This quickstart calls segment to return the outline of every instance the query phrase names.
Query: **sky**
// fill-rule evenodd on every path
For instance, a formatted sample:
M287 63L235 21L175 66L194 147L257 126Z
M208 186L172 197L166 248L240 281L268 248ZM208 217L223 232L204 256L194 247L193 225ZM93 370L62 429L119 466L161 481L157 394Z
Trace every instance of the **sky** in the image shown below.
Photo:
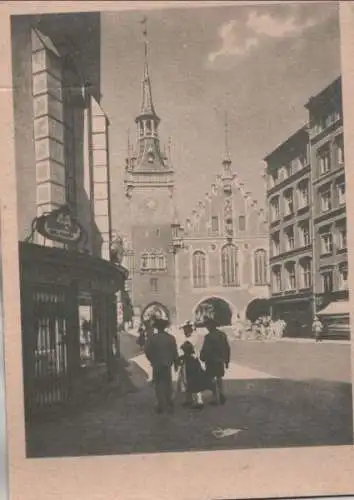
M171 156L176 175L176 205L180 219L183 223L220 173L225 146L225 111L227 116L232 167L260 205L264 206L265 187L261 175L264 169L263 158L306 122L308 116L304 106L310 97L323 89L340 74L340 43L338 9L336 2L315 3L284 3L276 5L248 5L166 8L142 11L108 12L102 14L101 76L102 88L102 106L110 121L110 157L113 228L122 233L127 231L126 207L123 182L128 132L130 128L131 142L135 144L136 133L134 120L140 109L144 56L141 19L146 15L149 45L149 66L155 110L161 119L160 136L162 148L171 136Z

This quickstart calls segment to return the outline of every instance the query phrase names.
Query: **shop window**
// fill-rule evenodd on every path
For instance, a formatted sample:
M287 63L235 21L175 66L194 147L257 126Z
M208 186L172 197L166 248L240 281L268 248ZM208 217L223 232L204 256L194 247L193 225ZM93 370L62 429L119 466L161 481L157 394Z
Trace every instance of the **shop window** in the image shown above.
M204 252L200 251L195 251L192 257L193 279L193 287L198 288L204 288L206 285L206 256Z

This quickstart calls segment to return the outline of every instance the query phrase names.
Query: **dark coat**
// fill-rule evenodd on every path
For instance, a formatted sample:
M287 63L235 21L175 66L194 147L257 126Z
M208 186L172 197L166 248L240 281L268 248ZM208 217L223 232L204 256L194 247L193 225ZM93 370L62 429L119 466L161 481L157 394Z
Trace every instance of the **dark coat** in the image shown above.
M225 366L228 367L230 360L230 346L226 334L220 330L216 329L210 332L205 336L204 341L200 355L200 359L205 362L207 374L211 377L223 377L225 373Z
M197 393L211 388L211 379L207 375L205 371L202 367L199 359L192 355L187 354L179 357L179 362L185 369L187 391L191 393Z
M150 362L153 367L170 367L174 364L176 365L178 358L178 353L176 341L174 337L165 331L159 333L148 338L147 343L145 349L145 353L147 358Z

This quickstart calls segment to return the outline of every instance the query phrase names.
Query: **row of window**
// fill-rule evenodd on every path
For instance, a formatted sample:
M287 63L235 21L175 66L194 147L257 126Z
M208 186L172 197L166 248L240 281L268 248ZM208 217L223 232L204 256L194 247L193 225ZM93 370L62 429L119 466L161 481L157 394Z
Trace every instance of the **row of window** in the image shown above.
M341 119L341 115L339 111L337 110L329 113L325 114L316 121L315 123L311 124L310 134L312 138L313 137L317 135Z
M285 252L310 245L311 241L310 232L309 220L304 220L295 225L287 226L283 231L282 238L279 230L271 235L271 242L272 256L278 256L283 251ZM319 234L320 236L320 255L332 254L334 246L333 244L335 240L336 245L335 247L336 251L341 251L347 249L347 229L345 219L338 220L333 232L332 227L328 226L322 227ZM295 236L295 229L297 233Z
M286 262L283 267L281 265L277 265L272 268L272 289L273 293L278 293L285 291L310 288L312 283L311 259L308 257L299 260L298 267L294 261Z
M162 252L158 252L152 251L154 252L146 252L141 255L141 269L145 271L162 271L166 270L166 255Z
M279 293L285 291L295 291L298 289L309 289L312 285L312 266L311 259L307 257L302 259L297 263L292 261L284 263L284 266L278 265L274 266L271 273L272 291L274 293ZM320 271L321 279L321 291L324 293L328 293L334 291L334 269L328 269ZM338 266L337 273L337 282L336 290L348 290L348 267L345 261Z
M320 229L320 254L323 255L333 254L333 250L340 251L347 249L347 232L346 219L337 221L336 225L333 232L332 226L325 226Z
M310 202L309 179L304 179L300 181L296 187L296 202L295 204L294 188L289 188L284 191L282 197L282 204L280 194L275 196L270 200L270 215L271 221L278 220L282 215L287 216L295 213L295 211L309 206ZM283 209L281 211L281 204Z
M337 180L335 184L331 183L326 184L318 189L318 198L319 202L318 207L319 212L323 213L331 210L338 207L345 205L346 201L346 187L345 183L344 179Z
M278 256L282 251L286 252L298 248L309 246L311 242L309 220L304 220L295 225L290 225L286 227L281 235L279 230L271 235L271 240L272 256Z
M297 172L301 170L308 165L308 155L306 151L303 154L296 158L291 160L288 164L284 165L280 168L276 169L269 175L268 182L268 187L271 188L282 182L290 177Z
M220 221L219 216L212 216L210 222L210 234L215 235L219 235L220 233ZM245 231L246 229L246 217L243 215L239 215L236 222L236 220L233 221L235 225L238 229L240 231ZM192 226L191 227L191 223L187 225L187 229L190 230Z
M239 250L234 244L226 244L221 251L221 280L223 286L240 286L239 271L239 261L238 256ZM192 265L193 287L198 288L203 288L207 287L207 256L205 252L197 250L192 254ZM267 285L267 254L265 250L259 248L254 255L254 285Z

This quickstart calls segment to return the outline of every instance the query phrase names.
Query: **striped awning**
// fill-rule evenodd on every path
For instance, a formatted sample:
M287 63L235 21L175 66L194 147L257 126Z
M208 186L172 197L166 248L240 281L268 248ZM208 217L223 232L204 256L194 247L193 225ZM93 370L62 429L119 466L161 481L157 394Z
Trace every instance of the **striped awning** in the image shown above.
M332 315L342 315L349 314L349 308L350 306L349 301L343 301L345 300L341 301L338 301L332 302L325 307L325 308L317 313L319 315L327 316Z

